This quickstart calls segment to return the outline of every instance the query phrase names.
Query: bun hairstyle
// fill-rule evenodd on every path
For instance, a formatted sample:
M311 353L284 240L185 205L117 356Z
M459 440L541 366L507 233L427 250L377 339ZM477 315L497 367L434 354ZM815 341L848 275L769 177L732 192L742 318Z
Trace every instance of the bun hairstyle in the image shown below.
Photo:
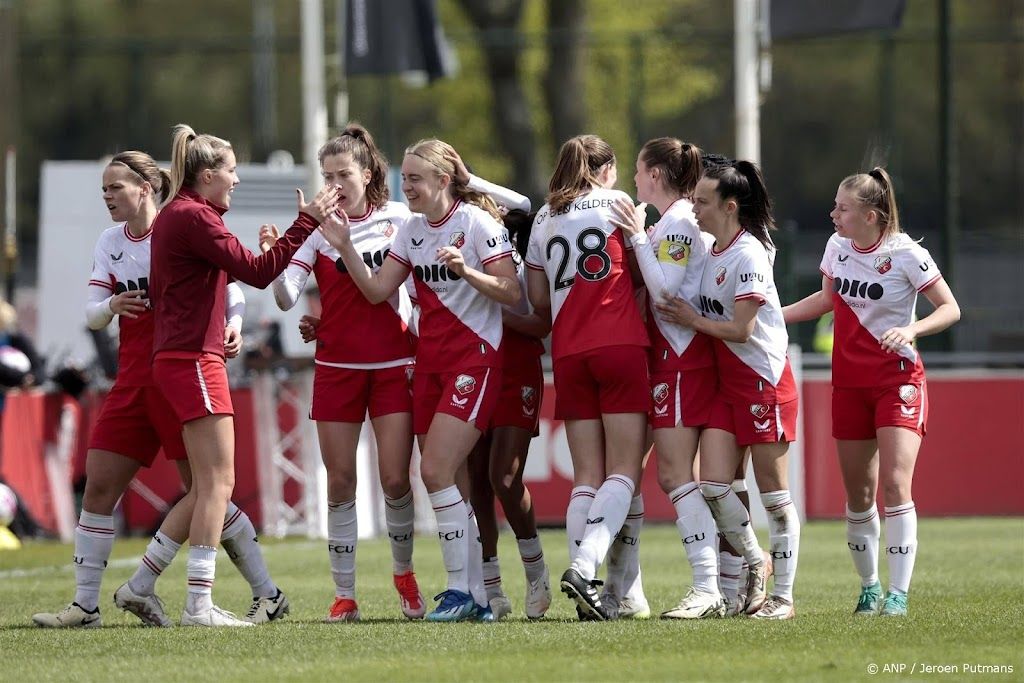
M759 240L769 250L776 248L768 232L775 229L775 222L772 213L772 203L767 191L760 169L751 161L739 160L726 165L713 166L705 170L704 177L718 180L717 193L722 200L734 199L738 206L738 219L741 227Z
M659 168L663 175L664 183L672 190L687 198L691 196L703 172L702 159L702 151L696 146L668 136L648 141L641 150L640 158L648 168Z
M514 209L507 212L504 217L504 223L517 252L525 259L533 222L537 212L532 212L528 213L520 209Z
M118 164L126 167L140 178L141 182L148 183L153 190L157 205L164 203L170 195L171 179L168 171L159 168L153 158L148 153L133 150L119 153L113 156L108 165Z
M222 166L232 148L230 142L209 134L196 134L192 128L185 124L177 124L173 129L170 179L171 189L170 196L174 196L184 187L193 187L196 183L200 172L207 169L216 169Z
M449 187L453 197L474 205L484 210L492 216L499 224L503 223L502 217L497 205L490 196L470 189L467 185L456 180L455 175L455 167L451 159L457 152L449 143L435 139L423 139L406 148L405 154L419 157L434 167L437 176L447 175L451 180Z
M318 159L322 167L325 157L346 153L351 155L354 162L362 169L370 170L371 175L366 190L367 201L374 208L384 208L390 197L387 181L388 161L377 145L368 130L358 123L350 122L339 136L327 141L318 151Z
M712 168L723 166L727 166L735 163L735 160L729 158L723 155L714 153L704 152L701 155L702 168L706 171Z
M562 145L549 184L549 193L546 200L552 210L557 211L562 209L577 197L588 192L600 183L598 176L602 167L609 163L615 163L614 152L609 144L596 135L582 135L571 138Z
M878 213L883 236L893 235L902 232L897 205L891 178L884 168L876 166L870 172L857 174L849 176L841 182L840 188L852 194L861 204Z

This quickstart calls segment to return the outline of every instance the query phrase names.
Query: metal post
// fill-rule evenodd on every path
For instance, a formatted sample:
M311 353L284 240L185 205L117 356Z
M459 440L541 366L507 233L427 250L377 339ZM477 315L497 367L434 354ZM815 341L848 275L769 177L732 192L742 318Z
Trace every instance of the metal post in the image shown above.
M308 187L307 193L310 195L319 190L321 183L317 152L327 138L327 116L325 86L323 8L321 0L301 0L301 33L303 120L303 158L307 169Z
M952 286L955 282L956 258L959 248L959 235L956 140L955 136L953 62L951 33L952 13L950 0L938 0L939 93L939 142L940 205L943 240L943 262L941 266L944 277ZM953 350L953 333L951 329L943 335L944 350Z
M735 109L736 121L736 158L760 163L759 95L758 64L759 64L757 0L734 0Z
M6 265L6 300L13 305L15 292L15 277L18 255L16 213L17 200L16 189L16 148L12 145L7 148L5 158L5 188L4 235L4 254Z

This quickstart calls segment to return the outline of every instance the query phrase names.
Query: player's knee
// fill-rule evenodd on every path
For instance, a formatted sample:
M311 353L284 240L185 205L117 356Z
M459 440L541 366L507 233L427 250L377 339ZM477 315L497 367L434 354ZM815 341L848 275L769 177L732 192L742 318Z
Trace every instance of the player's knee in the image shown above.
M410 483L408 475L403 477L400 473L381 473L381 485L384 495L389 498L399 498L409 491Z
M495 495L502 500L510 499L516 497L521 497L523 489L522 481L516 475L516 473L504 472L490 472L490 482Z
M886 506L893 507L907 502L911 500L911 488L909 482L897 481L890 480L884 483L882 489L883 499Z

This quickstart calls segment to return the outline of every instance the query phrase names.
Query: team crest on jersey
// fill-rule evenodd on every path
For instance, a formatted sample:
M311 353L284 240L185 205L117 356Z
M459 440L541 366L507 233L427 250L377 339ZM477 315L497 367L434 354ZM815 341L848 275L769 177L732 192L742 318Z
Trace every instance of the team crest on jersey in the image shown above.
M463 374L457 377L454 385L459 394L464 395L468 394L474 391L476 384L476 380L471 376Z
M907 385L900 385L898 392L901 399L905 404L910 405L915 404L919 396L919 391L916 386L907 384Z
M393 223L389 220L385 221L378 226L379 231L386 237L390 237L394 234L395 230Z
M719 266L715 272L715 279L716 285L721 286L725 280L727 275L727 271L725 267Z
M886 274L892 267L892 260L890 256L879 255L874 262L874 269L880 274Z
M652 396L656 403L660 404L665 402L667 400L669 393L669 385L666 383L660 383L653 388L652 392Z
M457 248L461 248L465 243L465 233L461 231L452 234L450 238L449 245Z
M750 411L755 418L761 418L765 416L768 412L770 408L765 404L750 404Z

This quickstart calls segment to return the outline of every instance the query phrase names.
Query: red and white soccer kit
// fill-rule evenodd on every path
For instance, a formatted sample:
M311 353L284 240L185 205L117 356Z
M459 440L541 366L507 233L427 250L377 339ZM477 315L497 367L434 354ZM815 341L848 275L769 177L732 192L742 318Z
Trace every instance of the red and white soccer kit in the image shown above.
M650 414L652 428L671 428L676 426L701 427L707 424L718 383L711 338L666 320L653 308L652 302L678 297L698 309L700 305L700 287L705 262L714 238L698 229L692 203L685 199L679 199L670 206L649 232L631 236L631 242L648 291L647 327L652 343L650 384L653 403Z
M741 229L732 242L719 252L712 246L708 253L701 284L700 311L707 319L725 321L734 320L736 300L756 299L759 303L753 333L745 344L714 339L713 344L720 388L707 426L735 433L739 446L784 441L790 442L796 440L797 391L787 356L788 336L774 282L772 260L767 250L753 235Z
M426 434L436 412L452 415L485 430L490 422L501 387L501 360L499 349L502 338L501 305L483 295L437 260L437 251L449 245L461 250L466 266L482 272L486 265L511 257L512 250L507 233L501 225L479 207L456 200L448 213L436 223L416 213L396 237L388 256L412 271L420 311L413 388L413 421L415 434Z
M533 225L526 261L528 267L544 271L548 279L553 318L552 349L556 395L555 417L559 419L597 419L604 413L648 412L650 404L647 352L650 343L634 295L631 277L624 267L627 246L621 232L612 223L614 202L629 197L617 190L595 189L555 212L547 204L538 212Z
M832 281L834 312L833 387L833 436L838 439L860 440L875 438L877 427L900 426L924 435L928 408L924 368L919 354L913 344L906 344L894 354L881 349L879 340L888 329L909 325L914 320L917 295L943 277L928 252L904 233L881 239L869 249L861 250L849 239L834 235L828 240L820 269Z
M314 274L320 293L322 311L316 342L314 385L310 417L315 420L362 423L368 412L371 418L399 412L411 412L410 382L412 371L413 353L406 322L411 306L404 288L400 288L388 301L372 304L367 301L344 268L338 252L327 243L320 232L314 232L296 252L284 273L274 282L273 289L278 305L287 311L296 303L310 273ZM392 244L411 216L404 204L389 201L384 207L369 209L364 216L349 216L352 244L367 265L376 273L389 254Z

